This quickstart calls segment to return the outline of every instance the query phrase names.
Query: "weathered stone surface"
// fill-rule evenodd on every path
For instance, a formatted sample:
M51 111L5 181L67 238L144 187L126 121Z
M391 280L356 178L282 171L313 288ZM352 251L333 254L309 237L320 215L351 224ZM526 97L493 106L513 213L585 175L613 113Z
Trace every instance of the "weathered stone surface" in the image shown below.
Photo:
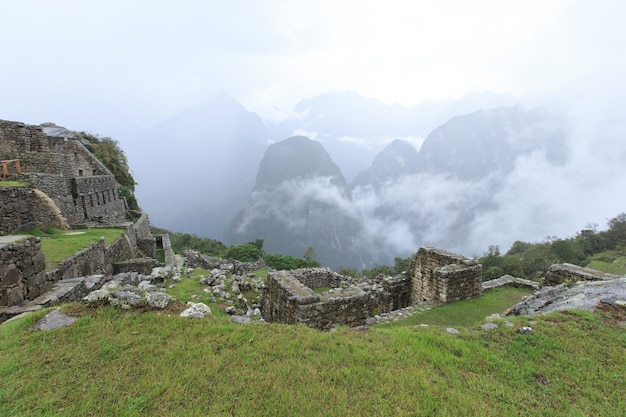
M146 295L146 301L149 306L153 308L159 309L163 309L167 307L173 298L169 295L161 292L148 292Z
M531 288L534 289L538 289L540 285L536 282L512 276L507 274L499 278L483 282L482 287L483 291L486 290L504 286L521 287Z
M455 335L460 334L460 331L454 328L449 327L444 329L446 330L445 331L450 334Z
M16 285L20 279L18 267L14 264L10 264L5 267L3 271L0 271L4 276L2 280L2 285L7 286Z
M233 315L232 317L231 315L231 322L237 324L248 324L251 322L251 318L246 316Z
M499 327L496 323L490 322L486 323L485 323L480 326L482 330L494 330L498 328Z
M111 305L119 307L123 309L130 309L136 307L145 303L146 301L145 297L143 297L130 291L117 290L111 292L109 296L109 302Z
M99 289L93 291L83 298L83 301L91 305L97 305L107 303L109 300L110 291L106 289Z
M612 280L620 277L617 275L603 272L567 263L552 265L546 273L542 281L542 286L552 286L564 283L570 283L578 281L589 281Z
M507 311L506 315L531 315L548 313L554 311L569 309L578 309L595 310L597 303L601 300L607 300L612 302L616 302L620 300L626 300L626 277L622 277L618 279L594 281L581 281L574 284L571 288L563 284L552 286L544 287L511 308Z
M206 315L211 315L211 310L206 304L202 303L194 303L188 308L180 313L180 317L206 318Z
M302 323L310 327L325 330L329 330L339 323L353 327L365 325L367 318L372 316L373 308L373 301L369 294L354 285L346 285L346 289L340 287L344 284L349 284L349 282L336 281L338 275L326 268L309 268L301 270L283 271L269 274L266 281L266 287L262 295L262 315L265 320L272 322L279 322L289 324ZM318 295L303 282L324 287L337 287Z
M66 327L72 325L78 318L68 316L64 314L57 310L55 310L49 313L35 324L32 328L39 330L53 330L62 327Z
M432 300L448 303L467 299L480 297L482 290L482 267L477 260L430 247L421 247L413 258L409 271L412 284L411 304L416 304L423 301Z

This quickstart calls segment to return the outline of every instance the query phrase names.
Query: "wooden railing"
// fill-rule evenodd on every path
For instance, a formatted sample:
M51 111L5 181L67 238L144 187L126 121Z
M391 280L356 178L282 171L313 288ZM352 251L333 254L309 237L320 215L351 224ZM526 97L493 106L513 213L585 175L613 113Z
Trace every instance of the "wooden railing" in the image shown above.
M3 180L5 180L7 176L8 172L8 167L7 169L8 164L13 163L15 164L15 166L17 174L21 174L21 170L20 166L19 159L14 159L12 160L2 160L1 159L0 164L2 167L2 176Z

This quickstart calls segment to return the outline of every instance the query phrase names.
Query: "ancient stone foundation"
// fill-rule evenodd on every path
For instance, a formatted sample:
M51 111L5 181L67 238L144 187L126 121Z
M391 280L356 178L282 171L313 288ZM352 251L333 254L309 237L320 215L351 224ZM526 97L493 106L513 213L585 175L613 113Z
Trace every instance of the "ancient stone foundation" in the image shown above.
M409 271L412 287L411 303L416 304L423 301L439 301L445 303L480 297L482 290L482 266L475 259L429 247L421 247L413 259Z
M356 286L337 287L318 293L304 283L307 283L315 288L342 285L338 275L326 268L309 268L301 270L285 271L279 271L268 275L266 286L262 298L262 316L266 321L290 324L302 324L322 330L328 330L337 325L359 326L365 324L367 318L372 316L374 303L371 296Z

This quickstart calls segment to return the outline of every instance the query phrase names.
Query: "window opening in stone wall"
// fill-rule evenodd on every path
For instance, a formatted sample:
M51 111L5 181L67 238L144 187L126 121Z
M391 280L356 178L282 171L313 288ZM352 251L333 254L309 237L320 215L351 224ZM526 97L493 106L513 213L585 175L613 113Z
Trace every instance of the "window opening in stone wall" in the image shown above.
M83 176L83 171L84 170L80 169L78 171L78 176Z

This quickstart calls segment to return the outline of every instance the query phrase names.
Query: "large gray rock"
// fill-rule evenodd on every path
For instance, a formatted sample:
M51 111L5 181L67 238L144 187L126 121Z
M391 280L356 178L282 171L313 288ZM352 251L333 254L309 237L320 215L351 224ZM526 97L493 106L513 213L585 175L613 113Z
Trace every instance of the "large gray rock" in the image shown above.
M237 324L247 324L251 322L251 318L246 316L233 315L232 317L231 315L231 322Z
M123 309L130 309L138 306L145 303L146 299L140 295L138 295L132 292L128 291L117 290L112 292L109 297L110 304L119 307Z
M206 304L202 303L194 303L187 309L180 313L180 317L204 318L211 313L211 309Z
M148 306L158 309L162 309L166 308L173 299L170 295L160 292L148 292L146 295L146 299Z
M575 283L571 288L563 284L543 288L530 296L507 311L506 315L532 315L548 313L554 311L572 309L579 309L594 310L598 302L602 301L610 303L619 304L626 301L626 276L611 280L589 281L582 281Z
M83 298L83 301L91 305L98 305L107 303L109 301L110 291L104 288L103 288L93 291Z
M38 330L51 330L72 325L78 318L68 316L64 314L57 310L55 310L47 314L32 327Z

